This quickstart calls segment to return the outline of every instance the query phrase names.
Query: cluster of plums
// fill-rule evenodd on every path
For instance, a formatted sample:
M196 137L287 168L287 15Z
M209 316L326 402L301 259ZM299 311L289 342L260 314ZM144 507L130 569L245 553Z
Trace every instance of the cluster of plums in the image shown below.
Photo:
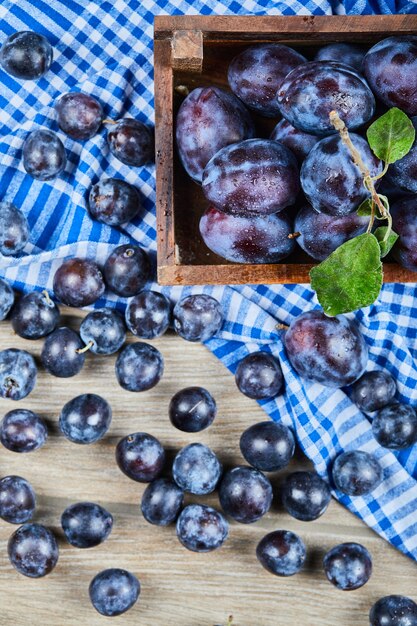
M338 43L319 48L313 61L309 61L300 53L284 45L268 43L248 47L231 60L227 76L231 92L216 86L194 88L182 102L176 118L176 138L178 154L187 173L201 187L208 206L199 223L202 239L210 250L223 258L236 263L275 263L290 255L298 245L313 259L321 261L346 241L366 231L369 218L356 215L356 210L369 194L363 184L362 176L346 147L329 120L329 112L336 111L349 129L352 141L373 177L382 172L382 164L372 153L363 135L367 126L374 118L377 98L379 109L398 107L411 116L417 115L416 98L417 36L386 38L367 50L354 44ZM415 229L408 226L417 222L416 195L417 141L409 153L388 169L389 188L388 197L397 201L392 208L393 227L400 236L393 253L397 260L407 268L417 271ZM256 128L257 116L279 119L269 138L260 137Z

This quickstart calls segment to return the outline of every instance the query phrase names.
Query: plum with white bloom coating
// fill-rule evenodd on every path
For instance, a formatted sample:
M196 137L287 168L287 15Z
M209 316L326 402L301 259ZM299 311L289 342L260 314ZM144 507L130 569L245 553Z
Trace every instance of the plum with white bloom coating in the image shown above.
M19 573L32 578L40 578L50 573L57 564L59 553L58 545L55 537L51 531L43 525L37 524L24 524L13 533L8 542L8 555L11 563Z
M115 125L110 127L107 136L107 140L110 151L118 160L127 165L134 166L140 166L151 163L154 159L154 141L152 132L147 126L138 120L130 118L126 118L118 121Z
M214 452L202 443L192 443L181 449L174 458L172 469L173 478L180 488L192 494L201 495L212 493L215 489L222 473L222 466Z
M303 161L320 138L315 135L304 132L294 127L287 120L283 119L274 127L270 139L281 143L291 150L291 151L296 157L299 163Z
M266 117L276 117L280 114L276 99L276 94L287 74L293 69L306 61L305 57L288 46L274 43L267 43L248 47L232 59L228 71L228 81L231 89L249 108Z
M312 521L317 519L324 514L328 507L331 499L331 492L328 483L323 480L316 472L300 471L288 475L282 487L282 498L283 506L291 516L302 521Z
M38 449L44 445L48 436L48 432L45 423L38 414L26 409L17 409L7 413L4 417L0 424L0 441L8 450L19 453L27 453Z
M83 549L94 547L105 541L111 532L113 524L113 517L108 511L96 503L88 502L80 502L71 505L65 509L61 517L61 525L66 538L68 542L75 547Z
M145 339L151 339L163 335L169 327L171 315L171 304L167 297L158 292L147 290L143 290L129 301L125 313L126 324L128 328L135 336Z
M380 598L372 607L369 614L370 626L417 626L417 604L411 599L407 597L398 595L391 595Z
M323 565L324 571L329 581L339 589L346 591L358 589L367 583L372 573L372 559L370 554L366 548L360 544L354 543L344 543L334 547L327 552L323 560Z
M124 244L116 247L107 259L104 266L104 275L107 286L114 294L124 297L130 297L139 293L143 288L150 277L151 268L149 258L145 250L136 245Z
M390 211L393 222L393 229L400 236L393 248L392 253L393 257L404 267L412 271L417 271L417 239L416 235L417 229L417 195L412 196L400 199L392 205Z
M171 480L164 478L159 478L150 483L146 488L143 494L141 504L141 510L144 517L149 523L160 526L167 526L176 520L183 504L184 498L184 492L178 485Z
M297 160L290 150L285 146L275 141L263 139L249 139L244 141L230 145L217 152L204 169L202 183L203 192L208 201L227 213L245 216L249 214L263 216L278 212L295 203L299 190L299 176Z
M359 169L354 163L349 150L338 135L323 139L315 145L306 158L301 168L300 178L303 191L307 199L317 212L339 217L345 216L355 211L359 206L369 195L363 184L363 179ZM350 133L351 140L356 149L358 149L365 164L373 177L382 172L382 164L372 153L365 139L354 133Z
M34 340L48 335L55 329L59 322L60 316L60 312L58 307L51 299L46 291L40 292L35 291L22 296L17 302L11 313L11 324L15 333L24 338Z
M371 119L375 111L375 98L365 79L351 66L331 61L312 61L298 66L288 74L278 90L277 101L280 112L287 121L304 132L322 136L332 134L336 132L329 118L331 112L336 111L344 122L349 130L358 129Z
M271 472L280 470L287 466L294 455L295 447L295 442L294 437L290 429L283 424L277 423L272 421L262 422L253 425L243 432L240 439L240 449L243 456L249 464L259 470Z
M26 80L34 80L43 76L49 69L51 65L53 57L53 52L50 42L42 35L32 31L22 31L20 32L15 32L5 39L0 50L0 65L7 73L16 78Z
M37 378L37 369L34 358L27 352L23 350L13 349L0 350L0 397L17 401L22 399L31 393L36 384Z
M161 444L156 438L149 434L143 432L139 432L127 436L121 439L118 443L116 449L116 462L123 473L133 480L140 482L150 482L157 478L162 472L165 462L165 451Z
M119 354L115 364L116 378L123 389L134 392L140 392L148 390L155 386L160 380L163 374L164 368L164 361L160 351L148 344L137 342L137 343L126 345Z
M361 73L363 62L366 52L366 51L363 47L351 43L337 42L338 43L333 43L320 47L314 58L315 61L332 61L352 66L357 72Z
M295 240L289 236L293 231L292 222L285 210L275 214L260 216L253 215L247 216L230 215L214 207L209 207L200 219L199 227L202 238L207 247L216 254L234 263L275 263L290 255L296 247Z
M116 178L108 178L100 181L91 188L88 199L88 208L92 217L103 223L113 226L119 226L128 223L137 215L141 208L140 196L138 190L132 185L123 180Z
M140 584L138 579L133 574L126 570L115 568L110 568L99 573L93 578L89 586L89 593L90 599L94 607L101 615L108 616L116 616L124 613L130 609L137 601L140 594Z
M188 387L177 392L171 399L169 407L169 417L172 424L181 431L188 432L199 432L209 427L215 419L217 411L216 402L210 393L205 389L201 387Z
M82 351L85 346L76 332L69 328L64 327L54 330L46 339L41 354L41 362L46 371L55 376L65 378L74 376L80 372L84 365L85 359L85 355Z
M229 526L227 521L221 513L215 509L205 505L196 504L192 504L185 507L178 518L176 526L177 537L184 547L195 552L207 552L212 551L221 547L227 538L228 534Z
M75 443L80 444L90 444L95 442L102 438L110 427L112 416L112 411L108 402L100 396L95 394L83 394L74 398L65 404L59 416L59 428L66 438Z
M273 494L271 484L267 477L260 471L244 466L238 466L226 472L220 484L219 491L219 497L220 503L225 513L240 523L253 523L259 519L268 512L272 503Z
M122 316L118 311L108 308L105 308L90 312L83 320L80 326L80 336L84 343L89 347L90 351L96 354L102 354L107 355L112 354L118 351L124 343L126 338L126 328Z
M258 559L264 568L271 573L278 576L292 576L301 570L306 558L306 548L304 543L299 536L290 531L284 530L277 530L266 535L258 544L256 550L256 554Z
M214 298L205 294L200 294L186 296L176 303L173 312L173 323L175 331L185 340L195 342L203 342L208 340L219 331L223 323L224 317L222 308L219 302Z
M55 104L55 108L58 124L62 131L74 139L81 140L85 140L94 136L98 131L104 116L103 109L99 101L91 95L80 92L64 93Z
M320 310L313 310L302 314L293 320L285 334L284 343L290 362L299 375L304 378L333 388L342 387L355 382L364 372L368 358L368 347L363 337L355 323L344 316L328 317Z
M44 181L48 181L57 177L65 168L67 160L64 145L56 134L48 129L42 128L30 133L23 145L23 166L27 173L37 180Z
M276 397L282 391L284 380L280 363L272 354L261 351L249 354L240 361L235 373L235 379L238 389L245 395L253 399L264 399Z
M350 451L339 454L336 458L333 464L332 471L332 477L337 489L350 496L363 496L372 492L383 481L383 472L381 466L373 455L363 451Z
M16 256L25 246L29 239L29 225L24 213L11 203L3 200L0 204L0 254L7 256Z
M395 450L399 450L408 448L417 442L417 415L416 411L412 406L398 403L394 403L381 409L374 418L372 424L372 430L375 438L381 446Z
M0 278L0 321L5 320L13 306L15 299L14 291L8 283L4 280Z
M176 120L176 139L179 156L186 171L196 182L201 183L203 171L208 162L221 148L245 139L254 137L255 129L249 114L238 98L218 87L205 87L192 90L182 103L179 109Z
M0 517L8 523L19 524L25 523L33 516L36 505L36 497L32 485L25 479L19 476L6 476L0 480Z
M380 41L369 50L364 59L364 71L370 86L377 97L389 107L398 107L409 115L417 115L417 100L415 95L417 90L417 36L393 36Z
M104 293L105 287L103 276L97 264L92 260L74 257L63 262L60 267L56 270L53 280L53 290L57 298L64 304L74 307L84 307L92 304L98 300Z
M362 411L367 413L379 410L383 408L392 402L396 392L396 384L393 378L388 372L376 370L377 371L365 372L360 378L352 387L352 392L351 399L358 407Z

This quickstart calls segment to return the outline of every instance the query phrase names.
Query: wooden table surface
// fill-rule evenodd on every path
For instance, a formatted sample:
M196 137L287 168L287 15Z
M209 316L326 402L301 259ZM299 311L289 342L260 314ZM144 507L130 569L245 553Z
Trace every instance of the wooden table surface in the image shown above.
M391 547L334 501L321 519L311 523L298 522L283 512L278 502L263 519L252 525L231 524L229 539L221 549L212 553L198 554L187 551L176 539L174 527L160 528L148 524L140 514L139 503L145 486L130 480L121 473L114 460L114 449L119 438L132 432L145 431L157 436L171 453L190 442L200 441L212 447L226 465L242 463L238 442L241 432L250 425L266 418L258 404L238 393L233 378L207 349L169 334L153 343L164 353L166 373L158 386L147 392L135 394L120 389L114 377L114 356L104 358L88 355L84 370L74 378L58 379L40 372L37 386L30 396L19 403L0 400L1 414L20 406L39 412L46 420L51 434L44 448L29 454L16 454L1 448L0 475L18 474L28 479L36 490L39 505L34 520L52 527L59 540L60 558L54 571L45 578L34 580L18 574L7 560L6 543L15 527L0 520L0 626L99 626L106 622L91 606L88 596L88 583L96 573L108 567L124 567L138 576L142 586L141 596L135 607L114 622L128 626L210 626L226 624L229 614L235 626L368 626L368 608L381 596L394 593L409 595L417 600L416 565ZM88 392L101 394L112 404L113 423L103 440L87 447L73 444L58 433L57 420L61 407L74 396ZM114 517L114 528L108 540L96 548L81 551L65 543L60 525L60 515L69 504L83 500L95 501L108 509ZM370 582L359 591L340 592L328 582L321 569L321 560L326 550L344 541L362 542L373 555L374 572ZM303 572L287 579L271 575L262 568L255 556L256 543L268 532L279 528L292 530L300 534L307 544L308 560ZM203 385L216 397L219 414L210 429L198 434L182 433L171 426L167 413L169 399L178 389L191 385ZM13 335L9 323L3 321L0 325L0 349L11 347L24 348L38 356L43 342L29 342ZM276 493L286 472L310 466L300 452L288 469L271 477ZM66 312L64 323L78 328L79 315ZM217 495L197 499L218 507Z

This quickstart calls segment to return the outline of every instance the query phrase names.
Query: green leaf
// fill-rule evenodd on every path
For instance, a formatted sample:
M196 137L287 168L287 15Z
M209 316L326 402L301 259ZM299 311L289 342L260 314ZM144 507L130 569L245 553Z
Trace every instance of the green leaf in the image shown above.
M375 301L381 289L383 277L379 243L373 234L365 233L348 241L338 248L324 261L310 271L311 286L316 291L318 299L326 314L332 316L353 311L371 304Z
M377 157L385 162L390 164L395 162L404 157L410 151L415 139L415 130L411 120L404 112L397 108L391 108L390 110L375 121L367 130L367 136L369 144L372 150Z
M358 216L370 216L371 214L371 207L372 205L371 198L368 198L362 202L358 208L356 212Z
M387 236L388 226L383 226L377 228L374 233L374 234L378 241L380 247L381 253L381 258L384 258L390 251L399 237L400 236L391 229L388 236L384 242L384 238Z

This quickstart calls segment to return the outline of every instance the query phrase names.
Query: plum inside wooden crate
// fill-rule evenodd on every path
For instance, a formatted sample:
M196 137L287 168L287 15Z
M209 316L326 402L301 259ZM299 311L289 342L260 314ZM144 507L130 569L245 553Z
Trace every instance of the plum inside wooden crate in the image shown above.
M296 251L280 263L252 265L231 263L211 252L203 242L199 232L199 221L208 205L200 186L189 178L179 161L175 146L175 116L184 97L178 87L185 86L190 92L193 88L214 85L227 88L227 68L232 58L242 50L255 43L274 42L286 44L298 50L311 60L317 48L327 43L341 41L371 45L384 38L393 35L417 34L417 15L387 16L258 17L216 16L163 16L155 18L154 50L155 54L156 161L157 167L157 212L158 278L159 284L251 284L309 282L309 271L314 263L297 245ZM385 282L415 282L417 275L389 260L384 265ZM258 137L268 138L277 121L253 114Z

